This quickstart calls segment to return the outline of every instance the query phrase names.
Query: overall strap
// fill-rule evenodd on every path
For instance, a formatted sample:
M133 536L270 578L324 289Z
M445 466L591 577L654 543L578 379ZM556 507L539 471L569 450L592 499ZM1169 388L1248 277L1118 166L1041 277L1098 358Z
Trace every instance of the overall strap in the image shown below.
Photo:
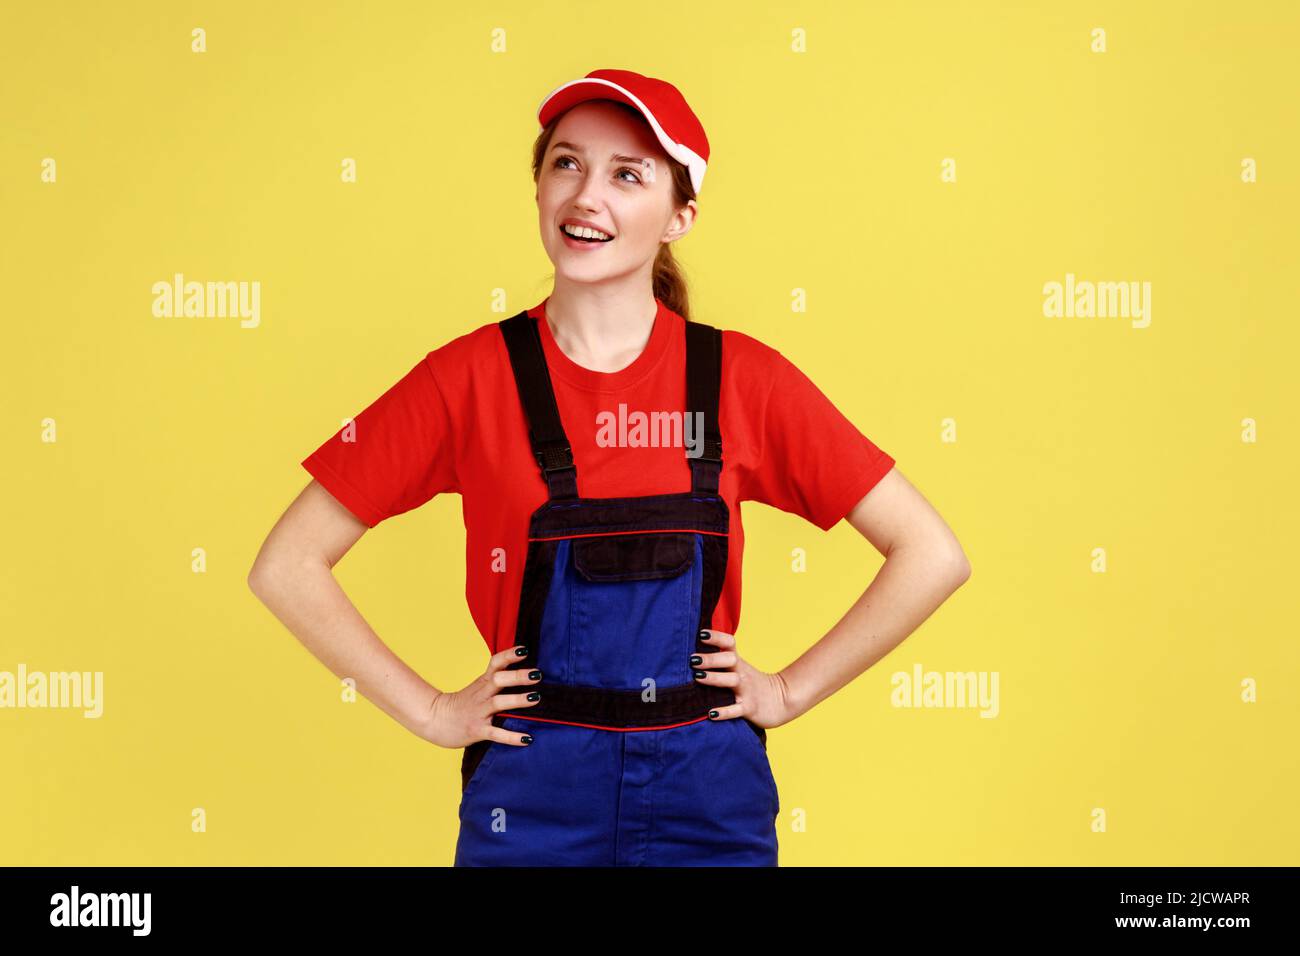
M571 448L562 425L549 374L537 324L525 311L498 322L507 347L516 383L529 427L529 438L533 453L541 468L551 499L578 498L576 471Z
M721 380L721 357L722 331L707 324L687 320L686 324L687 410L693 429L697 420L694 413L702 413L703 434L692 433L697 447L702 446L702 454L698 457L691 456L691 448L687 446L687 460L692 473L692 491L717 495L722 464L722 444L718 418L719 396Z
M578 498L575 466L571 447L563 428L553 390L537 323L525 311L498 323L506 343L516 383L528 423L530 443L552 498ZM700 456L692 456L690 445L685 451L692 474L692 492L717 494L722 463L722 445L718 416L721 375L721 330L704 323L685 321L686 349L687 409L695 445L702 448ZM694 430L697 411L702 417L702 436Z

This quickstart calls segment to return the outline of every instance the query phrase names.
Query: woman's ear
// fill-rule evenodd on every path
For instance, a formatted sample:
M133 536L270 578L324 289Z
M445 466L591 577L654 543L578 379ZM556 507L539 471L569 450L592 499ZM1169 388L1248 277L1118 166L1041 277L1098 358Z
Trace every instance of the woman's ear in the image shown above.
M670 221L666 232L660 241L669 242L679 239L691 231L699 211L697 202L692 199L684 206L679 208Z

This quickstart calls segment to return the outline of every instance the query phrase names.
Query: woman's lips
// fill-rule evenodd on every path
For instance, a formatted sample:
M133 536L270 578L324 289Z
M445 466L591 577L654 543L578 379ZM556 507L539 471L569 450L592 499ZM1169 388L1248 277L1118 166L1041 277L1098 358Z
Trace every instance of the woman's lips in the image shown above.
M571 236L562 229L559 229L560 233L565 245L571 248L581 250L586 250L599 248L610 244L616 240L612 239L606 241L599 242L593 241L584 241L576 239Z

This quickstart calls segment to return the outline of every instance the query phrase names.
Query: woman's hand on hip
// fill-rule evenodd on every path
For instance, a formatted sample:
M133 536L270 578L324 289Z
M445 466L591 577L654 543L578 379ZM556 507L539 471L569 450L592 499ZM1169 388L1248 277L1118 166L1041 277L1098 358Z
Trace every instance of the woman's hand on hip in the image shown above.
M781 726L796 715L789 701L789 691L781 675L760 671L738 656L735 635L712 629L701 631L701 640L719 649L715 652L692 656L690 665L698 683L734 688L736 703L716 708L718 716L711 719L720 720L742 717L763 728Z
M527 733L508 731L492 723L492 717L500 711L527 708L540 702L540 690L536 700L528 700L530 694L503 693L503 688L537 684L542 678L540 670L523 668L511 669L507 667L527 654L525 648L514 646L492 655L485 672L460 691L439 693L430 703L420 736L442 747L460 748L484 739L517 746L525 746L532 741Z

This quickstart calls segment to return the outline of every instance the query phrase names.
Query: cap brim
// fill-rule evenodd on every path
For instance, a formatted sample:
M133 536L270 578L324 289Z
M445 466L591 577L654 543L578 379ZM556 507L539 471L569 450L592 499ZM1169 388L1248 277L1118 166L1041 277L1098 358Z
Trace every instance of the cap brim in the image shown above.
M538 114L539 125L544 127L556 116L582 102L601 99L621 102L637 110L647 121L661 146L668 155L687 167L696 193L700 191L707 163L700 155L683 144L674 142L645 103L625 88L608 80L591 77L585 77L565 84L552 91L539 105Z

